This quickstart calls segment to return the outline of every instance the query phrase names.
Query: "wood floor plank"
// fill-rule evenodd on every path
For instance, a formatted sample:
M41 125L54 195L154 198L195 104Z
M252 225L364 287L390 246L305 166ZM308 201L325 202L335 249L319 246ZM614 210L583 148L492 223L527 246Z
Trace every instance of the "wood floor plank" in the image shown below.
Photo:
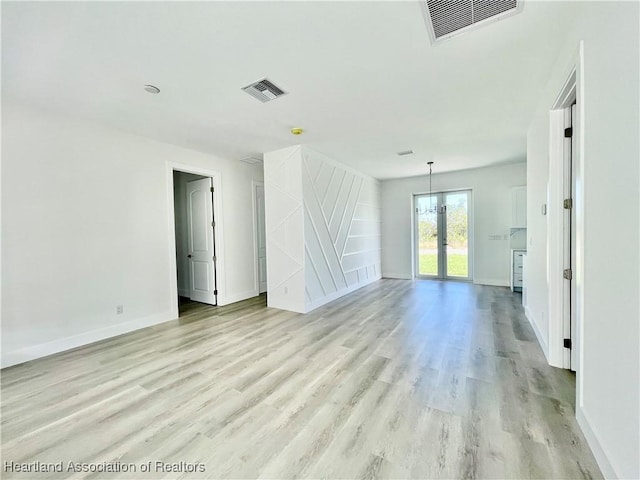
M78 462L90 465L130 464L135 468L118 472L2 472L2 478L147 479L260 478L348 478L377 479L400 478L603 478L574 418L575 375L548 366L520 305L520 296L504 288L453 282L382 280L305 315L267 308L264 296L220 308L182 301L180 319L3 370L1 381L2 462ZM190 472L185 465L202 466ZM152 471L141 471L151 461Z

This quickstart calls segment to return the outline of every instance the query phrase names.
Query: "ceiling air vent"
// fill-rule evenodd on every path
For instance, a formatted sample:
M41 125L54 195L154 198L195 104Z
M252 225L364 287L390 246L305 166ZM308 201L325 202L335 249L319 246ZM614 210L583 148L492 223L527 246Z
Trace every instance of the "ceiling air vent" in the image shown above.
M400 156L410 155L414 153L413 150L407 150L398 152L397 151L397 155Z
M264 162L261 158L255 157L248 157L240 159L240 162L242 162L249 165L260 165Z
M522 10L524 0L420 0L432 43L437 43L479 27L518 13Z
M286 94L286 92L272 83L272 82L265 78L265 79L255 82L247 86L242 88L242 90L262 102L267 102Z

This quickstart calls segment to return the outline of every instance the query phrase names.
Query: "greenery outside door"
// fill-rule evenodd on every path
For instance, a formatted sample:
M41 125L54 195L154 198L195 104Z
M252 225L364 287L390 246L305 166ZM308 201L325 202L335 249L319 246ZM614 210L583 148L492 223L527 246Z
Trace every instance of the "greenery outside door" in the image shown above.
M414 256L416 264L416 276L420 277L465 280L471 280L470 256L471 250L471 237L469 233L471 192L467 190L418 195L414 197L415 213L415 230L416 234Z

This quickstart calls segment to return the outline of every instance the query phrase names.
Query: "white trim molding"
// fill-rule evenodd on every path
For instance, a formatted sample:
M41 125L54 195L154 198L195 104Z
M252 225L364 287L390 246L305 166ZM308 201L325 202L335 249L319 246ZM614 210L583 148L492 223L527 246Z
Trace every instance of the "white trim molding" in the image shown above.
M392 279L413 280L413 276L412 274L400 273L382 273L382 278Z
M615 471L609 460L609 458L598 439L598 437L592 428L587 415L583 408L577 406L576 411L576 420L582 431L602 473L604 478L609 479L616 479L621 478Z
M227 305L241 301L258 296L259 294L258 289L252 290L237 293L226 296L218 296L217 302L218 306L222 306Z
M342 290L334 292L326 296L315 301L310 302L305 304L305 314L319 307L329 303L372 283L379 281L383 277L376 276Z
M474 278L473 280L473 284L491 286L509 287L510 285L509 280L502 279Z
M172 311L168 311L141 318L99 329L90 331L64 338L59 339L49 342L2 353L1 366L3 368L66 351L80 347L84 347L93 343L148 327L160 324L177 319L177 316Z
M549 361L549 347L538 326L538 323L535 319L533 314L528 307L525 306L524 309L525 316L529 322L537 338L541 348L548 363Z

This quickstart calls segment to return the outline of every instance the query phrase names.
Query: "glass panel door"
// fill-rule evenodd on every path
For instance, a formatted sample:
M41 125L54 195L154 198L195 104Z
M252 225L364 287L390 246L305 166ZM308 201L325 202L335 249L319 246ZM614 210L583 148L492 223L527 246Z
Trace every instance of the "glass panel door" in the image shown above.
M418 276L426 276L437 277L441 276L440 263L439 258L440 254L439 225L439 195L436 194L432 195L421 195L415 197L416 208L417 236L416 244L417 252L417 266L416 271Z
M469 217L469 191L462 191L460 192L449 192L444 194L444 207L446 231L444 243L446 250L446 278L469 279Z
M470 242L471 238L469 234L470 191L451 192L428 194L415 196L415 250L416 276L434 278L447 279L470 280Z

